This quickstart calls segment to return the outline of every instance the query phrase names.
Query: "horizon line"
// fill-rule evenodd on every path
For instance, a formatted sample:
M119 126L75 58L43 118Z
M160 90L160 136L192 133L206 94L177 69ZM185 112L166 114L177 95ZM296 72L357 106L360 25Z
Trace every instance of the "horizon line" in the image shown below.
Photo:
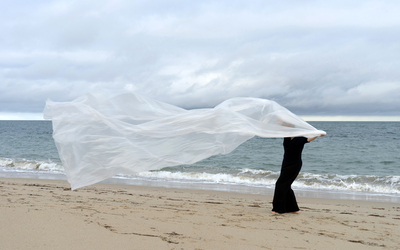
M301 118L306 121L379 121L396 122L400 121L400 115L394 116L379 116L373 115L369 116L365 115L330 115L332 116L327 115L323 116L313 115L297 115ZM34 113L12 112L0 112L0 120L17 121L17 120L24 121L22 120L29 121L38 121L43 120L43 113Z
M400 116L368 116L364 115L360 116L354 115L348 115L324 116L307 116L299 115L303 120L308 121L372 121L393 122L397 121L396 122L400 121Z

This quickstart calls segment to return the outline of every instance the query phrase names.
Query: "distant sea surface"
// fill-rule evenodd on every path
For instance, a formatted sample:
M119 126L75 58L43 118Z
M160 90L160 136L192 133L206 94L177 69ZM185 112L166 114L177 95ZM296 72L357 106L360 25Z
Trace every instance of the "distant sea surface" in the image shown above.
M309 122L316 128L326 131L327 135L305 145L303 153L303 166L300 174L292 187L298 196L350 199L357 199L393 202L400 202L400 122ZM214 156L195 164L165 168L160 170L140 173L134 176L126 176L120 175L105 181L109 183L207 189L266 194L273 194L274 184L279 175L283 154L283 139L254 137L243 144L230 154ZM0 121L0 177L17 178L66 179L52 135L52 121Z

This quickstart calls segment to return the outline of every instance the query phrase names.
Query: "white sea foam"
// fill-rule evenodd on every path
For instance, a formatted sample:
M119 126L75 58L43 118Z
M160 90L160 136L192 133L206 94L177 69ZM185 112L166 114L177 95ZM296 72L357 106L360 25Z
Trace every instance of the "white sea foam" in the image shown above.
M263 170L251 169L246 168L241 170L241 173L248 173L256 175L264 175L275 174L279 174L279 172L275 172L267 170Z
M10 159L0 158L0 166L6 167L11 166L9 167L13 166L13 161Z
M308 173L302 173L292 186L295 189L306 189L332 191L341 191L377 193L396 194L400 194L400 176L379 177L375 176L337 175L329 174L323 175ZM152 178L186 182L191 181L209 183L230 184L256 186L272 187L275 183L279 173L271 171L244 169L237 174L215 173L217 174L209 173L177 172L162 171L148 172L143 172L138 174L139 177Z
M346 183L345 181L341 180L335 182L325 183L324 184L318 183L309 183L311 182L306 183L298 180L293 183L292 188L301 188L323 190L352 191L360 192L375 193L398 194L400 194L400 189L399 185L394 186L390 185L373 185L370 183L360 183L352 182Z
M274 185L274 179L262 178L255 178L247 176L241 175L235 175L223 173L219 173L215 174L209 173L178 172L158 171L156 172L143 172L138 174L137 176L150 178L165 179L178 180L187 181L191 180L192 181L210 183L228 184L251 185L263 186L270 185Z
M301 189L327 191L358 192L369 193L400 194L400 176L384 176L382 177L370 175L348 175L326 174L318 174L302 172L292 186L295 189ZM275 171L245 168L241 169L232 170L228 173L187 172L157 171L141 172L134 176L121 176L117 177L129 179L134 178L141 178L150 180L154 179L174 182L197 183L212 183L262 187L273 188L276 181L279 176L279 171ZM38 161L19 159L0 158L0 167L5 167L9 171L19 171L28 170L53 173L59 173L64 171L61 164L50 161Z
M302 173L299 177L295 182L293 186L300 188L307 188L328 190L349 191L368 192L377 193L400 194L400 176L384 176L384 177L369 175L364 176L360 175L349 175L321 174Z
M61 164L50 161L52 160L44 161L38 161L22 159L16 159L0 158L0 167L6 167L18 170L18 169L23 170L33 170L52 171L57 172L64 171L63 167Z

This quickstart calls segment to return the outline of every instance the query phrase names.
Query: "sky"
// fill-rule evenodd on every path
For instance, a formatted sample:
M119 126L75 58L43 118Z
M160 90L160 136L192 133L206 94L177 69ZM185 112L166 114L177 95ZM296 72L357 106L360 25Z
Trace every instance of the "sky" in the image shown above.
M26 1L0 1L0 119L41 119L45 102L48 98L54 101L70 101L86 93L104 89L112 89L134 91L152 98L188 109L212 107L229 98L243 96L263 98L273 100L299 115L313 119L317 117L344 119L351 117L371 117L375 119L400 119L400 2L380 0L345 1L337 0L244 1L226 0L220 1L132 0Z

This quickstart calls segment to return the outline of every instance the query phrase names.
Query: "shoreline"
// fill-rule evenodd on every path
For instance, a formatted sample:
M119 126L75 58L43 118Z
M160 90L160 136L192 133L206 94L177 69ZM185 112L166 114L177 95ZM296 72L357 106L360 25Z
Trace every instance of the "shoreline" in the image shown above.
M268 187L261 187L232 184L209 183L193 182L187 182L159 179L147 179L141 178L129 179L114 177L98 183L134 186L158 187L182 189L218 191L248 194L273 195L275 189ZM349 200L370 201L379 202L400 203L400 195L393 194L393 195L382 193L347 192L336 190L317 190L293 188L297 197L310 198L316 198L342 200ZM66 177L64 173L41 173L39 172L35 174L26 172L0 172L0 178L12 178L54 180L61 180L66 181Z
M120 249L264 249L397 249L400 244L400 233L397 229L400 225L400 205L396 203L348 200L321 199L298 197L301 214L272 215L271 210L272 195L249 194L204 190L197 190L110 184L97 184L72 191L66 181L54 180L0 178L0 223L5 226L0 227L0 242L5 249L107 249L111 248Z

